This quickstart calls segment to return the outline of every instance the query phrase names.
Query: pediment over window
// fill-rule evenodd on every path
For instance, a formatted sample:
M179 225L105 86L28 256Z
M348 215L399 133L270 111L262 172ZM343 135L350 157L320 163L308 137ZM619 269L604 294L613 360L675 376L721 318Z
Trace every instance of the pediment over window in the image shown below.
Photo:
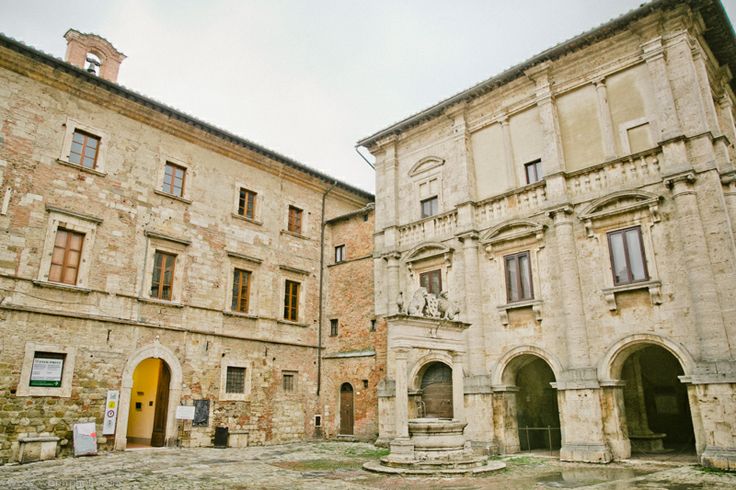
M413 177L425 172L443 165L445 162L445 160L435 156L429 156L422 159L415 163L409 171L409 176Z
M517 220L503 223L487 231L481 236L480 241L489 257L492 258L496 251L520 244L537 245L540 249L543 245L543 241L545 226L528 220Z
M593 202L580 213L579 218L584 221L587 233L589 237L593 237L593 222L599 220L627 213L631 213L641 211L647 212L653 222L659 222L659 203L662 197L655 194L638 190L632 191L621 191L612 193Z
M451 261L454 250L449 247L437 242L431 242L418 245L418 246L403 255L402 261L406 263L410 272L412 271L414 264L423 261L441 259L445 266L450 267L451 265Z

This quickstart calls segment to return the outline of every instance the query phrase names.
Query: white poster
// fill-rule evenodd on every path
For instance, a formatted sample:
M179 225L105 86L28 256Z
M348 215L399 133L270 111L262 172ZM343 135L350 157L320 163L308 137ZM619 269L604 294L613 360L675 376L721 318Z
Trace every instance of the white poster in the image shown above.
M49 358L38 356L33 359L32 370L30 380L30 386L60 387L61 383L64 359L60 358Z
M177 406L176 413L176 419L183 420L193 420L195 413L195 406Z
M115 433L116 418L118 410L119 391L115 390L108 390L106 403L105 404L105 410L103 428L103 435L110 435Z

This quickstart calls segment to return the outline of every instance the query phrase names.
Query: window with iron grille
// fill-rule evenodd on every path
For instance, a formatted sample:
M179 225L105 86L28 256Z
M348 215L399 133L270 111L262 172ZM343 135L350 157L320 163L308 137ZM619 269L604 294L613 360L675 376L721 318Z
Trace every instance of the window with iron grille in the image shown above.
M441 270L437 269L437 270L430 271L419 274L420 286L426 289L430 293L439 296L442 290L442 285Z
M240 367L228 366L226 374L226 393L234 393L241 394L245 392L245 380L246 368Z
M622 285L636 282L645 281L649 279L640 226L630 228L607 233L612 269L613 273L614 285Z
M302 232L302 219L303 211L298 208L293 206L289 206L288 211L288 225L287 230L292 233L301 234Z
M247 313L249 309L249 301L251 277L251 272L235 268L233 278L232 301L231 307L232 311Z
M297 372L291 371L287 372L282 372L282 383L283 391L288 392L292 392L296 391L296 378Z
M240 188L239 194L238 209L238 213L239 215L252 220L255 220L256 198L257 194L253 191L244 188Z
M162 189L163 192L179 197L183 197L184 191L186 170L184 167L168 162L167 162L165 166L164 179Z
M84 234L61 228L58 228L55 239L48 279L49 281L75 285L77 284L78 273L79 269L84 238Z
M520 301L533 299L532 277L529 251L509 255L504 257L506 282L507 300L510 303Z
M152 298L167 300L172 300L173 283L176 255L156 250L154 257L154 262L150 294Z
M80 165L86 168L94 169L96 166L98 152L99 150L100 138L91 134L79 130L75 130L72 137L71 147L69 157L69 162Z
M286 279L285 283L284 308L283 318L287 320L296 322L298 319L298 307L300 283Z

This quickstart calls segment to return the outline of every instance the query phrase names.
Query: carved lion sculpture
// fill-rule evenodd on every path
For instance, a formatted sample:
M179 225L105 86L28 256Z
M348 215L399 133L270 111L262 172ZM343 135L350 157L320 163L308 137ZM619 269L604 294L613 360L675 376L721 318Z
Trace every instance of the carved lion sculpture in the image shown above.
M459 308L456 304L448 299L448 295L447 291L442 291L438 300L438 304L439 316L444 319L450 320L454 320L460 313Z
M423 316L424 309L426 304L426 300L427 292L426 288L421 287L417 289L408 305L407 310L408 314L414 316Z

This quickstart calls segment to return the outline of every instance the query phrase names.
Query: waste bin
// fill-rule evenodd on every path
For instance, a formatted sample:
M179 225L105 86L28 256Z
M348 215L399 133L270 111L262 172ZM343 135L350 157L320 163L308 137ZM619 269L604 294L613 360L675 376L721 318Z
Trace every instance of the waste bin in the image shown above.
M216 427L215 429L214 448L228 448L229 429L226 427Z

